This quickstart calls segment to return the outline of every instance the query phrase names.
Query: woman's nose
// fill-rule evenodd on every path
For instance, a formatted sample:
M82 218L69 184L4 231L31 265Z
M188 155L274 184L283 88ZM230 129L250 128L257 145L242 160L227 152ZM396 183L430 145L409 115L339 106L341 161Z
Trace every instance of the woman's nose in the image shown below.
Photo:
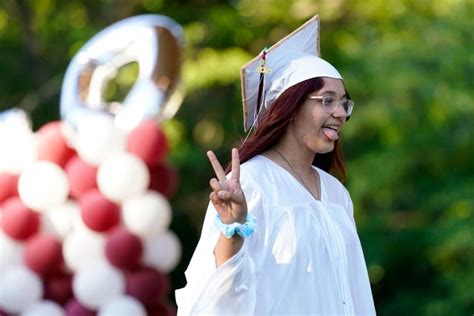
M347 114L342 102L337 102L337 105L333 113L331 114L335 117L340 118L338 117L346 118L347 116Z

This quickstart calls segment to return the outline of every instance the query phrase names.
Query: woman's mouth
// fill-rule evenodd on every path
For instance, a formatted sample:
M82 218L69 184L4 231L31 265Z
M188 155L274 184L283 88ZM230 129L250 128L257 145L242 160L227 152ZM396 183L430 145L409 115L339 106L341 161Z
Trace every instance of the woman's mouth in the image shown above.
M334 141L338 139L338 132L340 127L336 125L324 125L323 127L322 125L322 130L325 136L331 140Z

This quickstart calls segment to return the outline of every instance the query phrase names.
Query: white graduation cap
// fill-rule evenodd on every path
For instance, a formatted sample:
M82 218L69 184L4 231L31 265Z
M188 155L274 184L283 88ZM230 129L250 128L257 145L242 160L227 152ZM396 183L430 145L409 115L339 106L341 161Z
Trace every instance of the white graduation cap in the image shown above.
M268 49L263 50L261 54L250 61L241 68L241 79L244 116L244 130L247 131L253 127L259 115L267 109L285 90L294 85L311 78L324 77L342 79L341 75L331 64L320 58L319 43L319 16L316 15L290 34Z

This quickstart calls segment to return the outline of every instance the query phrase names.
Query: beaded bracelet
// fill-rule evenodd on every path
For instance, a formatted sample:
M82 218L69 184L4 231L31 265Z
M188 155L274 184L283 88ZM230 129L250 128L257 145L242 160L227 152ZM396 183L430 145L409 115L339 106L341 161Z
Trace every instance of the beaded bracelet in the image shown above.
M256 226L256 217L253 215L248 213L247 215L246 222L242 224L237 222L230 224L224 224L221 219L218 213L216 216L214 222L217 228L224 234L226 238L230 239L234 235L236 234L243 238L250 237L255 230Z

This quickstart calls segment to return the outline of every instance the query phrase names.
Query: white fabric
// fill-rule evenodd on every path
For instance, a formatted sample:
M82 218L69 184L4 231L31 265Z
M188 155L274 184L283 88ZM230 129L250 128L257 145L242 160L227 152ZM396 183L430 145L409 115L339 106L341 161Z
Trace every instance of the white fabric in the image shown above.
M266 109L287 89L308 79L319 77L325 77L337 79L342 79L342 77L338 71L328 62L318 57L311 55L303 55L299 54L293 55L287 53L287 59L283 60L284 64L275 66L274 72L266 82L270 82L264 105Z
M212 224L216 212L211 203L208 207L200 240L186 272L187 286L175 292L179 315L376 315L365 262L353 218L353 206L348 192L338 180L324 171L317 169L321 180L321 201L316 200L302 185L285 170L264 156L257 156L241 165L241 183L247 200L249 211L257 217L257 231L245 241L240 251L216 270L213 251L220 233Z

